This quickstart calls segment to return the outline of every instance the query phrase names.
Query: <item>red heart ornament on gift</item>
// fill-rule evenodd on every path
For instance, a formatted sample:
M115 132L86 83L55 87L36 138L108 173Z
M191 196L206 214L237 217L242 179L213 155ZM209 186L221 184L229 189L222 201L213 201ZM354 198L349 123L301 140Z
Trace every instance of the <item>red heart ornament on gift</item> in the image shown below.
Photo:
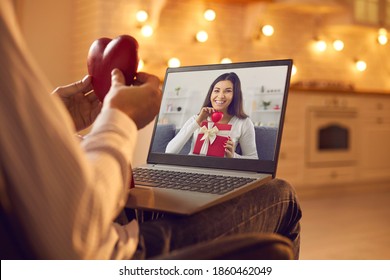
M90 47L88 54L87 61L88 72L92 77L92 85L95 92L100 101L103 101L111 86L111 73L114 68L120 69L124 75L126 80L126 85L130 85L133 83L138 67L138 42L132 36L126 35L122 35L113 39L107 38L101 38L94 41Z
M223 113L221 112L216 112L212 113L212 114L211 118L214 123L218 123L223 117Z

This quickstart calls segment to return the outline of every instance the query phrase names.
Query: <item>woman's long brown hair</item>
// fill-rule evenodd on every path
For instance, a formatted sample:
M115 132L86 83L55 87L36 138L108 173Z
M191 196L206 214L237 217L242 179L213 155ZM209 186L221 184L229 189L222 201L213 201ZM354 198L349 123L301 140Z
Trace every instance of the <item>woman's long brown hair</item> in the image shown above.
M212 107L210 98L212 93L215 86L218 82L228 80L232 82L233 86L233 98L231 103L228 108L228 113L231 115L236 116L241 119L247 118L249 116L244 112L243 105L243 99L240 80L237 74L233 72L225 73L216 78L215 80L211 85L202 107Z

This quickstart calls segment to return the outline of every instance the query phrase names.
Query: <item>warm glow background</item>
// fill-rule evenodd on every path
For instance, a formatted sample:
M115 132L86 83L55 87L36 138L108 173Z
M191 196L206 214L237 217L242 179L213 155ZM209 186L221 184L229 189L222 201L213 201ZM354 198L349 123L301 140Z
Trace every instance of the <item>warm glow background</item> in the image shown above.
M63 1L41 0L17 0L18 12L24 34L32 52L54 87L81 79L86 73L86 57L91 42L100 37L113 37L123 34L130 34L138 40L140 45L140 55L145 64L143 71L154 73L163 79L168 59L172 57L178 57L183 65L219 63L222 58L227 57L233 61L262 60L285 58L292 58L298 71L291 82L316 80L341 82L352 84L358 89L381 91L390 91L390 44L381 45L376 42L378 27L353 25L350 9L325 9L311 8L299 9L288 6L278 5L278 1L253 1L245 5L216 1L188 0L184 1L162 0L119 0L115 1L97 0L73 0ZM136 12L141 9L149 12L147 23L154 28L153 36L147 38L142 36L140 26L135 17ZM139 141L140 148L136 157L136 165L145 161L149 141ZM316 51L313 47L313 40L316 35L327 41L328 48L323 52ZM259 31L264 24L271 24L275 33L269 37L259 35ZM195 35L200 29L208 32L208 40L203 43L196 42ZM367 69L363 72L357 72L354 64L357 59L363 59L367 64ZM208 21L203 18L204 11L210 8L216 12L216 20ZM345 45L343 51L337 51L331 47L334 39L342 39ZM141 131L140 138L149 139L152 125Z

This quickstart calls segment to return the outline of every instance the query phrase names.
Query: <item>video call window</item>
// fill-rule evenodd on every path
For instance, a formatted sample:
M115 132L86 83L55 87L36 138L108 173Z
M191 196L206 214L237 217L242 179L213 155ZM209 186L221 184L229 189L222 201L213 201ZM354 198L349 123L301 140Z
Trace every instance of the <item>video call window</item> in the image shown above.
M239 102L242 111L248 118L236 118L231 124L230 133L226 127L220 127L217 134L222 136L231 137L234 141L234 157L273 160L273 154L282 112L287 75L288 65L280 65L278 66L270 66L211 70L176 72L167 73L164 89L162 102L153 141L152 152L159 153L172 153L186 155L209 155L205 153L193 153L197 145L199 149L199 134L203 135L201 130L192 131L185 134L174 149L170 148L172 144L172 139L179 138L182 130L187 131L193 118L198 115L206 100L210 99L210 94L219 78L223 80L227 79L231 84L227 83L234 90L232 103ZM217 90L224 88L224 83L220 83ZM238 89L242 92L240 96L234 94ZM212 135L214 132L207 132L204 127L202 131ZM204 137L202 144L204 151L205 145L204 140L208 137ZM211 131L213 124L206 128ZM239 88L236 84L238 78ZM253 129L253 133L247 132Z

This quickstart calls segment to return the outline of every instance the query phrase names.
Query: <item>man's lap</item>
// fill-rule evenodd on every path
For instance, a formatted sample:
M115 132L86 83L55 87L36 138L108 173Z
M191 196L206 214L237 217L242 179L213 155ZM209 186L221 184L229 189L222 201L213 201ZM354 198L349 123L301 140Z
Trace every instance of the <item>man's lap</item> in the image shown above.
M172 250L181 248L201 242L212 240L225 236L238 233L255 232L269 232L278 233L287 237L293 241L296 258L298 257L299 251L299 222L301 213L294 189L285 181L279 179L275 179L262 186L240 196L215 206L211 207L193 215L187 216L183 216L165 213L158 213L159 218L154 219L151 212L145 212L149 217L146 221L140 222L140 244L135 258L149 258L157 255L169 253ZM153 213L154 216L158 215Z

